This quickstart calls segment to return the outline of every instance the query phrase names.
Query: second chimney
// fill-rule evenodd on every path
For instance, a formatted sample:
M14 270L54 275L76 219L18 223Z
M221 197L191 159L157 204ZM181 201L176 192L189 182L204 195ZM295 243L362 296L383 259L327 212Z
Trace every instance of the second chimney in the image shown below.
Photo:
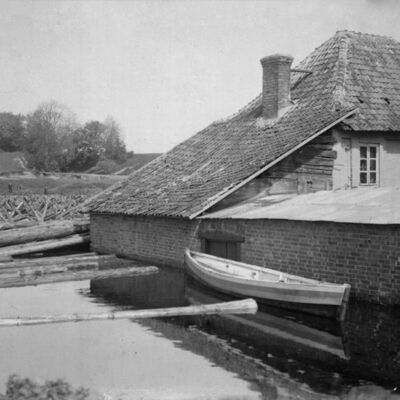
M265 57L260 60L263 70L262 112L262 117L266 119L270 119L278 117L280 110L286 107L290 104L290 68L294 58L289 55L277 54Z

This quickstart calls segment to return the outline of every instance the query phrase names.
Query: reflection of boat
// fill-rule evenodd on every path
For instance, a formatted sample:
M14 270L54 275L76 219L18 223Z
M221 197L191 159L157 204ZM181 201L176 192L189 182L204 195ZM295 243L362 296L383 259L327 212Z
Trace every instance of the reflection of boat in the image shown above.
M339 400L339 396L322 393L320 387L315 390L300 381L270 366L261 360L246 354L237 348L232 346L229 341L208 333L194 325L187 328L169 320L149 319L138 321L141 325L169 339L178 348L186 350L203 357L215 366L231 372L241 379L249 382L249 389L253 391L254 396L242 397L238 395L234 396L218 397L220 400L230 398L235 399L244 398L248 399L252 398L274 400L292 399L303 400ZM203 400L205 396L200 393L194 398ZM176 368L175 363L171 363L171 368ZM173 398L180 398L179 394Z
M292 348L297 352L300 346L304 348L316 350L332 355L341 359L348 359L344 351L341 337L285 318L281 318L268 313L259 311L254 315L224 315L219 317L234 326L225 326L232 332L236 332L243 331L254 340L258 337L260 342L264 342L273 337L275 342L279 338L279 346L284 345L285 349L289 350L289 343L295 346ZM203 304L214 303L221 300L219 298L192 285L186 285L185 290L185 296L190 303L195 304ZM321 359L321 355L313 354Z
M203 283L222 292L245 297L253 297L259 300L279 303L282 306L301 308L306 311L328 316L336 315L343 320L350 290L350 284L336 284L318 281L284 273L274 270L217 257L203 253L196 252L185 249L185 265L188 272Z

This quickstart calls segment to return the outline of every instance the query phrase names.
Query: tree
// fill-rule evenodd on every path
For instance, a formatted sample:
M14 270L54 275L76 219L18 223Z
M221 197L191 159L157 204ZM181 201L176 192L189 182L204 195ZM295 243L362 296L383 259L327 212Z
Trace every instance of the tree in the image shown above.
M8 112L0 113L0 149L8 152L21 151L23 147L25 136L25 120L24 116L15 114Z
M77 127L76 116L67 106L54 100L51 100L40 104L30 117L49 127L53 130L53 133L60 137L66 133L69 133Z
M105 125L98 121L92 121L87 123L82 127L74 130L68 137L68 144L64 147L62 157L62 170L69 171L84 171L96 165L104 151L103 140L103 133L105 129Z
M29 166L38 170L51 171L84 171L93 167L101 160L105 166L109 168L108 160L118 163L125 161L127 152L125 144L121 136L118 124L112 117L108 117L104 122L96 121L87 122L83 127L78 125L74 114L65 106L54 101L50 101L39 105L35 111L27 117L26 137L24 149Z
M49 101L39 105L35 111L27 117L27 131L25 149L27 156L29 166L38 170L51 171L56 171L60 169L60 161L63 155L63 143L77 126L75 115L65 106L54 101Z
M70 136L70 140L63 157L62 170L84 171L88 169L92 168L100 162L99 169L104 170L116 169L115 164L125 161L126 157L126 149L125 144L121 138L119 126L113 118L109 117L103 122L97 121L87 122L84 126L75 130Z
M104 156L109 159L118 162L122 162L126 160L126 156L127 154L126 150L126 146L121 136L120 130L119 126L112 116L108 116L104 122L105 128L103 135L104 145L105 153L104 151Z

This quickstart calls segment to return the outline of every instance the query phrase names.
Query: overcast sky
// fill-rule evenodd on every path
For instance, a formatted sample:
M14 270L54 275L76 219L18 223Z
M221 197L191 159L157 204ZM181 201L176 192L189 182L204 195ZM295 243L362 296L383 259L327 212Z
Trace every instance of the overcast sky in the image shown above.
M303 0L169 1L50 1L0 0L0 111L27 113L33 111L40 102L53 99L65 104L76 113L80 122L96 119L101 121L110 114L119 122L129 149L139 152L164 152L215 120L231 114L254 98L261 90L261 67L259 61L263 56L278 52L292 54L296 63L338 30L345 29L391 36L400 41L400 0Z

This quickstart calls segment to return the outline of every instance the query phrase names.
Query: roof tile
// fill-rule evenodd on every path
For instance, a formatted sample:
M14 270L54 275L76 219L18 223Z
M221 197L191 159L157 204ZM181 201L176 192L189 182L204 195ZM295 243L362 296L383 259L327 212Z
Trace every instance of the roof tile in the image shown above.
M269 163L344 116L351 110L358 108L356 115L345 123L348 129L366 131L400 131L400 43L386 37L341 31L321 45L298 65L298 69L311 70L313 74L293 73L291 97L294 103L289 111L272 124L261 120L261 95L231 117L214 123L132 174L125 180L98 197L91 204L92 212L134 215L153 215L179 217L188 217L202 210L220 195L241 182Z

